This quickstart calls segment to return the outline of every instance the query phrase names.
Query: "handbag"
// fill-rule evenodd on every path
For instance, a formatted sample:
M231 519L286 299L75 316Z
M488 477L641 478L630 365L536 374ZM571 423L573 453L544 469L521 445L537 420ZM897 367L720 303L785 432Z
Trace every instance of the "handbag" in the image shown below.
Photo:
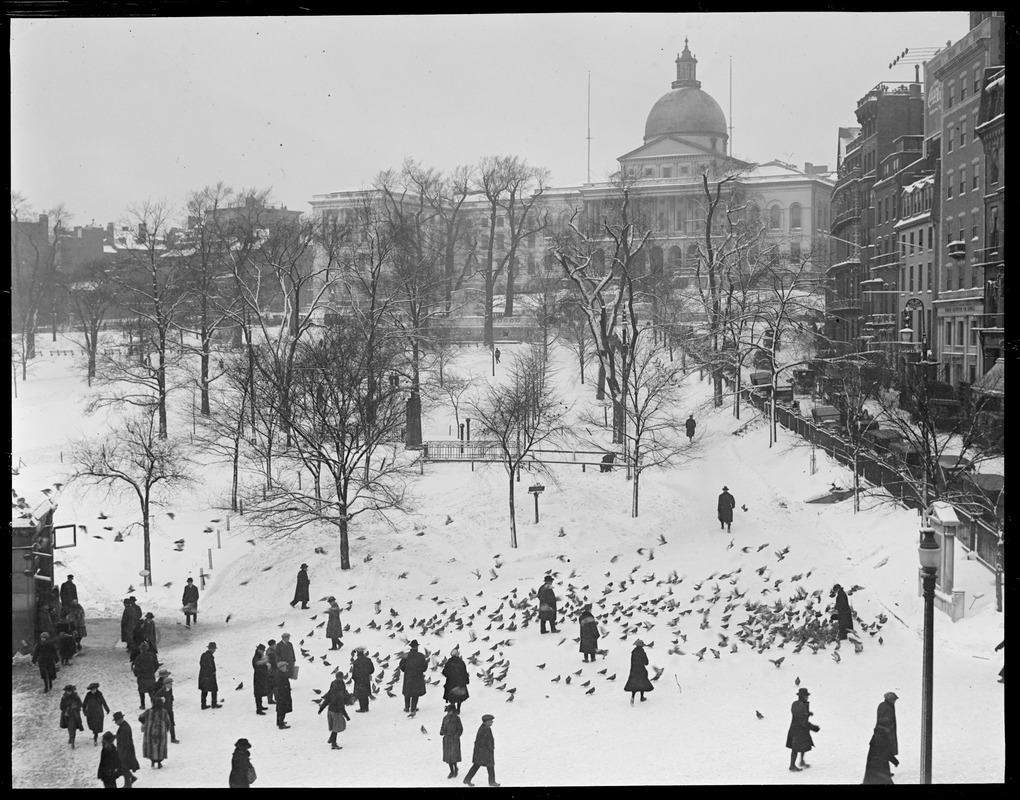
M454 686L449 691L449 696L457 698L463 698L467 697L467 692L466 687L462 686Z
M254 783L257 779L257 774L253 766L249 765L248 770L247 776L249 784Z
M291 679L294 680L298 679L299 673L300 665L296 664L291 664Z

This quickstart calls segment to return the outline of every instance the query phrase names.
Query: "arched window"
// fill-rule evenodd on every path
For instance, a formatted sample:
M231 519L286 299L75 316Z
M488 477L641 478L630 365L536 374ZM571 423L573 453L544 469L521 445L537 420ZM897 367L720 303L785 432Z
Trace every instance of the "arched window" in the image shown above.
M798 203L793 203L790 208L790 225L791 229L800 229L802 226L802 206Z
M680 269L682 265L682 258L681 249L675 245L670 247L667 253L667 262L671 271L676 271Z
M778 205L774 205L769 208L768 226L770 230L779 230L781 227L781 207Z

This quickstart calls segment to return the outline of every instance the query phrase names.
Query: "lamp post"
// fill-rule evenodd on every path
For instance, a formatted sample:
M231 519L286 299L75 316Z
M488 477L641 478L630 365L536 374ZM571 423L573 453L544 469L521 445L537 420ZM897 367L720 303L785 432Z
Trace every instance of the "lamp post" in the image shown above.
M924 643L922 693L922 741L921 764L921 784L930 784L932 776L932 725L934 593L941 557L941 548L935 537L935 530L930 527L925 527L920 530L920 539L918 551L921 573L924 604L924 622L923 637Z

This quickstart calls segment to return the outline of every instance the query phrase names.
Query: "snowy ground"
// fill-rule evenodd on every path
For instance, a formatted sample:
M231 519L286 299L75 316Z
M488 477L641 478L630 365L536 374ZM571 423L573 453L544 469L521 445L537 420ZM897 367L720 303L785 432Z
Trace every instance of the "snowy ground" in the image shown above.
M462 748L468 758L482 713L495 714L496 774L503 786L691 784L860 783L877 704L885 691L896 690L900 753L895 782L919 781L922 602L917 593L917 514L872 500L855 516L850 503L807 505L803 501L849 479L848 471L819 453L819 469L809 475L809 448L782 428L774 448L760 424L738 437L730 409L709 409L709 387L694 374L689 408L698 417L699 459L681 470L643 475L640 517L630 518L630 486L623 473L560 467L540 500L541 522L534 525L532 497L518 494L519 548L509 549L505 474L499 465L430 464L416 486L418 510L390 525L357 521L351 544L353 569L341 573L335 540L313 529L283 542L260 541L219 507L229 475L220 465L205 468L198 488L158 516L153 539L153 588L142 589L140 533L115 543L112 536L137 518L133 505L72 484L58 494L57 523L85 524L76 548L60 550L57 581L73 572L91 629L85 652L59 674L56 684L100 682L109 704L130 719L141 759L134 683L119 636L121 601L130 591L162 627L161 659L174 672L178 737L163 771L141 767L139 787L225 787L235 738L249 738L260 786L449 786L441 756L442 680L436 668L415 720L402 713L402 698L381 692L368 715L353 714L339 752L329 750L325 716L316 716L315 689L325 690L336 665L348 671L351 647L363 643L373 655L381 684L389 683L404 638L418 638L436 666L457 643L465 657L479 651L465 708ZM995 610L992 574L957 552L956 587L967 590L968 616L954 624L937 612L935 627L934 779L938 782L1000 782L1005 771L1003 686L997 683L1004 616ZM857 655L846 642L835 661L832 644L823 650L752 649L732 635L743 605L725 632L717 605L702 617L709 591L745 592L742 602L788 600L798 585L825 598L833 583L863 586L849 599L865 623L889 619ZM12 486L33 503L43 500L39 490L67 477L67 436L101 431L101 421L79 412L85 384L71 370L69 356L40 360L13 402L13 463L24 462ZM13 786L17 787L97 787L98 753L87 740L72 752L58 723L58 691L44 696L35 667L13 667ZM286 630L310 653L295 684L291 730L277 730L273 716L255 717L250 662L254 647ZM608 653L594 664L582 664L574 619L563 619L560 635L543 635L504 599L524 601L552 569L559 597L594 602ZM809 689L818 732L806 772L790 774L785 739L798 678ZM631 707L624 690L632 641L648 641L651 666L662 670L647 703ZM197 687L198 657L215 640L223 709L200 712ZM179 612L182 586L202 568L211 575L201 598L199 625L188 631ZM337 595L348 631L342 653L330 653L321 629L328 594ZM308 612L289 608L295 574L302 561L310 565L312 603ZM738 502L732 535L718 531L714 501L726 483ZM452 371L487 376L488 351L468 347ZM445 438L453 413L434 408L425 438ZM577 384L561 353L563 389L580 401L591 389ZM487 687L477 673L508 660L506 682ZM702 647L718 648L719 658L695 656ZM723 632L737 648L718 646Z

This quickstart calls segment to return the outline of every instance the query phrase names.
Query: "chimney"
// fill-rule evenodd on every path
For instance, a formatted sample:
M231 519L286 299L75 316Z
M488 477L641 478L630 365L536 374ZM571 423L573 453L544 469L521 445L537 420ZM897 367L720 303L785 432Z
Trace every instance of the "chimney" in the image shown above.
M146 243L147 239L147 227L145 222L139 222L138 227L137 238L140 243Z
M114 234L114 223L110 222L106 228L106 233L108 238L112 241Z
M76 238L82 238L82 227L80 226L75 226L74 230L74 234Z

